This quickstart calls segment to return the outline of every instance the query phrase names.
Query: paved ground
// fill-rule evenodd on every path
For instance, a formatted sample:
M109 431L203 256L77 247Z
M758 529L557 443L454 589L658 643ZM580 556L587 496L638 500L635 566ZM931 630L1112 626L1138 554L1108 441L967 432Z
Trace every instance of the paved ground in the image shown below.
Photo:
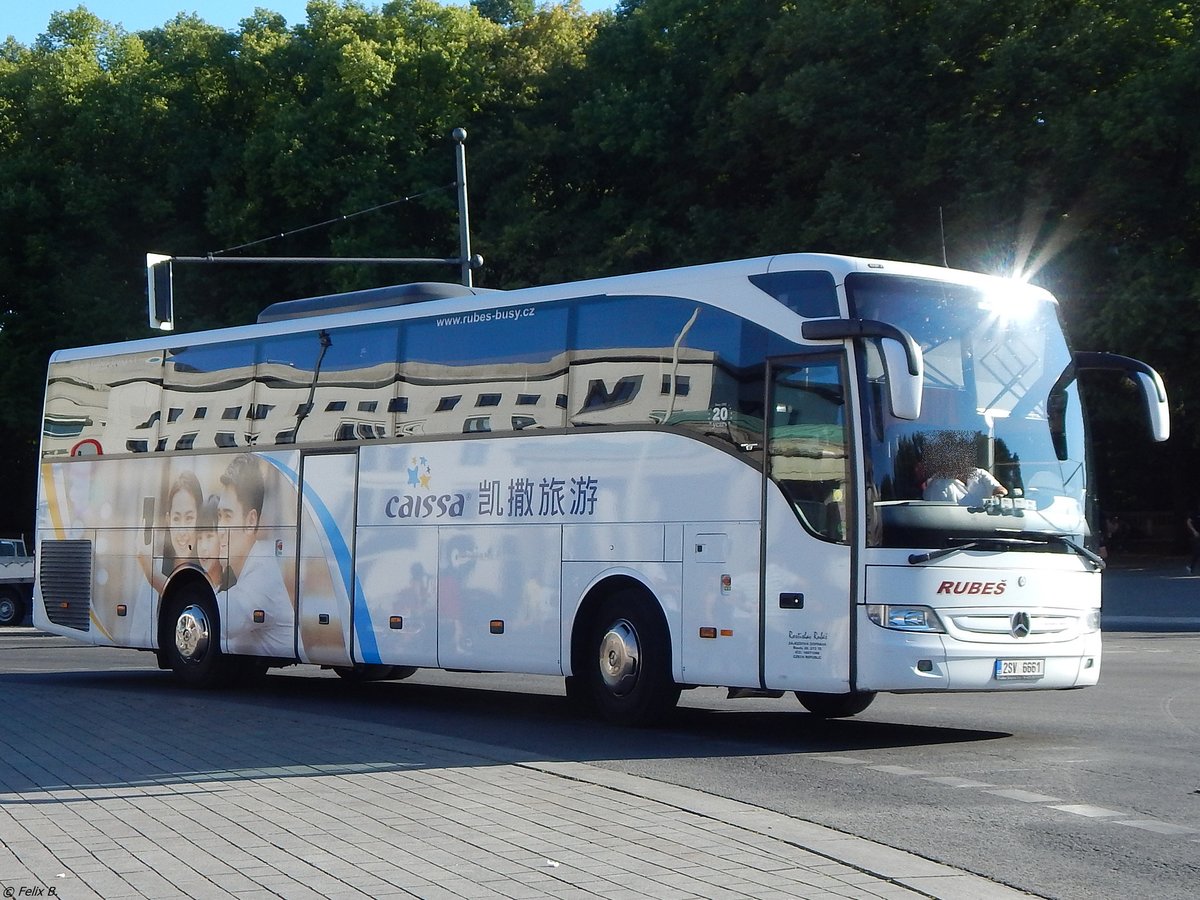
M156 672L144 686L96 672L57 676L21 674L18 652L0 656L0 887L4 897L123 898L373 898L698 897L1007 898L1027 895L907 853L739 802L579 763L532 758L508 749L375 723L353 723L221 695L164 689ZM1187 575L1180 560L1115 559L1104 578L1106 630L1200 630L1200 578ZM6 630L5 636L34 643L54 640L25 628Z
M293 711L273 698L192 692L168 684L160 672L99 671L59 673L21 671L22 643L58 641L25 628L5 631L6 652L0 658L0 759L0 886L5 897L59 896L68 900L187 897L210 898L616 898L752 897L775 898L1008 898L1028 895L910 854L742 803L578 763L535 758L508 749L395 727Z
M1108 631L1200 631L1200 572L1192 576L1187 570L1187 559L1180 557L1119 556L1111 560L1103 576L1103 630Z

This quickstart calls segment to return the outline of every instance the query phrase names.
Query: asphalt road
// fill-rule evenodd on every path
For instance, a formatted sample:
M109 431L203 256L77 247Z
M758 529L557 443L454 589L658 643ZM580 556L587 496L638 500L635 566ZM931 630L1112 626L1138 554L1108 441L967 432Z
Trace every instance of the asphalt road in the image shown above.
M821 722L804 714L792 697L728 701L716 690L685 691L679 710L655 729L615 730L571 713L558 679L422 671L406 682L364 685L351 691L331 674L306 667L273 673L259 688L221 696L220 701L337 721L359 728L378 722L502 746L548 760L569 760L693 788L821 824L942 862L1048 898L1194 898L1200 875L1200 580L1186 576L1180 564L1125 562L1105 575L1105 652L1100 686L1081 691L994 695L884 696L853 721ZM118 709L148 691L168 704L180 691L146 654L90 648L20 629L24 649L18 655L0 631L0 694L31 684L100 693Z
M1183 557L1119 557L1110 564L1102 578L1104 630L1109 631L1200 631L1200 575L1189 575Z

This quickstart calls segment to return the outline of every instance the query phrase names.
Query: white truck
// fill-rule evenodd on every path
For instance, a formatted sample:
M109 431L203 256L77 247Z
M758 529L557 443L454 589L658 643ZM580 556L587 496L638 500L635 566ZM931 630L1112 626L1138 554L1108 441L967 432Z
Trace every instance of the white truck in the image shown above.
M0 626L18 625L22 623L31 600L34 580L34 559L28 554L23 537L16 539L0 539Z

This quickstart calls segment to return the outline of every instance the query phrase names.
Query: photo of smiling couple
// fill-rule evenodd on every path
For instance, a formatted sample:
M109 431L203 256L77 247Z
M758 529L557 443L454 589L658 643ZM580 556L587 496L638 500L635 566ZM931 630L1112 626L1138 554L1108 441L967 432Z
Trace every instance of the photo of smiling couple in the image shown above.
M288 583L294 583L294 573L285 571L282 544L287 523L281 521L281 511L286 508L268 489L265 471L274 472L253 454L245 453L230 457L188 459L173 468L167 488L158 507L160 513L156 544L139 558L145 576L155 592L161 595L171 575L183 566L202 570L227 613L224 633L237 652L288 658L295 656L294 639L295 602ZM253 622L253 610L263 610L263 622Z

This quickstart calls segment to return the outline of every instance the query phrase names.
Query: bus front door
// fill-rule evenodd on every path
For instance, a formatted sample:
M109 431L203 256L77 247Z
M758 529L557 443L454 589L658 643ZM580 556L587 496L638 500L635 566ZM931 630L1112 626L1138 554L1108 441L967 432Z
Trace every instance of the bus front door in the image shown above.
M824 352L772 362L769 368L767 463L764 475L763 687L821 693L846 693L850 684L851 633L850 608L852 560L851 446L844 357Z

